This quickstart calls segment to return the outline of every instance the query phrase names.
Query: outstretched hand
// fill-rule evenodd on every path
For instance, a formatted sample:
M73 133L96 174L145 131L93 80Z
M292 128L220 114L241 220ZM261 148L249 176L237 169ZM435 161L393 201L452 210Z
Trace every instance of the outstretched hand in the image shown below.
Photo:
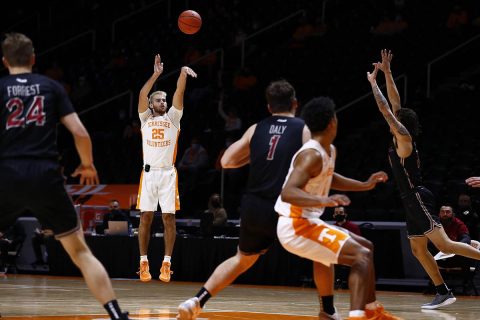
M163 73L163 63L161 61L160 53L155 56L154 67L154 74L159 76L160 75Z
M89 166L83 166L81 163L72 174L71 176L74 177L80 176L80 184L84 185L94 185L99 184L99 180L97 172L93 164Z
M382 51L381 49L381 54L382 62L380 63L381 62L376 63L376 64L380 70L384 72L384 73L391 72L390 67L391 62L393 57L393 55L391 52L391 50L383 49Z
M194 78L198 77L197 76L197 74L190 68L186 66L183 66L181 70L181 74L186 76L190 76Z
M385 172L381 171L380 171L372 174L367 181L369 185L373 188L377 185L376 184L383 182L383 183L387 181L388 180L388 176Z
M371 73L369 72L367 72L367 78L369 82L373 85L376 84L376 77L378 72L379 66L378 68L378 63L373 63L374 69Z
M325 202L324 206L328 207L345 206L349 205L351 201L350 200L346 195L340 194L333 194L328 197L326 202Z
M471 177L465 180L465 182L471 187L476 188L480 188L480 177Z

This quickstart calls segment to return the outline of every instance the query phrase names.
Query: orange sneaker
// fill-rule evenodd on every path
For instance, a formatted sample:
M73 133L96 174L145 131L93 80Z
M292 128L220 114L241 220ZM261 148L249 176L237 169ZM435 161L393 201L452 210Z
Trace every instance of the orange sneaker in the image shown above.
M402 320L404 319L394 316L385 310L382 304L378 303L377 302L377 307L375 310L371 310L365 309L365 312L367 319L372 320Z
M173 271L170 270L171 263L169 262L163 261L162 264L162 266L160 270L160 274L159 279L164 282L169 282L171 277L171 274L173 274Z
M151 275L149 272L149 266L148 261L141 261L140 264L140 269L137 273L140 277L140 281L145 282L147 282L151 280Z

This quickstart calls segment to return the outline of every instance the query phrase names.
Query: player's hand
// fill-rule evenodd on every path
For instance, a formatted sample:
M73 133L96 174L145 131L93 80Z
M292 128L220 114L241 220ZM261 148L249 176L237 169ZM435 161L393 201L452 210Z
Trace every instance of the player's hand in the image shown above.
M163 72L163 63L161 62L161 58L159 54L158 53L155 57L154 66L154 74L158 76L162 74Z
M390 67L391 62L393 57L393 55L391 52L391 50L383 49L381 52L382 62L380 63L376 63L378 64L378 68L385 73L386 72L391 72Z
M186 66L183 66L181 70L181 74L185 76L190 76L194 78L198 77L197 76L197 74L190 68Z
M381 171L380 171L372 174L367 181L367 184L373 188L375 187L377 183L385 182L388 180L388 176L385 172Z
M71 176L74 177L80 176L80 184L84 185L94 185L99 184L99 180L97 172L93 164L89 166L83 166L81 163L72 174Z
M326 203L325 201L324 206L328 207L345 206L349 205L351 201L350 200L346 195L340 194L333 194L328 197Z
M465 180L465 181L470 187L479 188L480 188L480 177L471 177Z
M373 63L374 69L371 73L369 72L367 72L367 78L369 82L373 85L377 84L376 83L376 78L378 71L379 67L378 66L379 63Z

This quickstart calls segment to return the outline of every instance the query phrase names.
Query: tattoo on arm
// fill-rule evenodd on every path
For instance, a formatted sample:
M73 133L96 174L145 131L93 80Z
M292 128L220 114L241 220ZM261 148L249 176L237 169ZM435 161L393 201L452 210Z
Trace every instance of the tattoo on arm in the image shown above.
M395 134L398 134L404 136L408 136L410 135L407 129L395 118L391 112L387 112L389 113L384 113L383 115L387 122L389 126Z
M387 122L389 126L395 134L403 135L404 136L408 136L409 134L408 130L395 118L391 111L386 99L377 85L372 86L372 90L379 109Z

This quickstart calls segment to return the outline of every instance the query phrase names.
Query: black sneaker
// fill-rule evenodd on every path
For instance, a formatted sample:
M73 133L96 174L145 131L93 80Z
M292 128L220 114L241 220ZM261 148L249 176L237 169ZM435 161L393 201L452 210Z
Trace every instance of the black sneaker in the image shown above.
M435 297L432 302L425 304L424 304L420 307L423 309L435 309L452 304L456 301L456 299L453 294L451 290L449 290L447 294L443 295L437 293Z

